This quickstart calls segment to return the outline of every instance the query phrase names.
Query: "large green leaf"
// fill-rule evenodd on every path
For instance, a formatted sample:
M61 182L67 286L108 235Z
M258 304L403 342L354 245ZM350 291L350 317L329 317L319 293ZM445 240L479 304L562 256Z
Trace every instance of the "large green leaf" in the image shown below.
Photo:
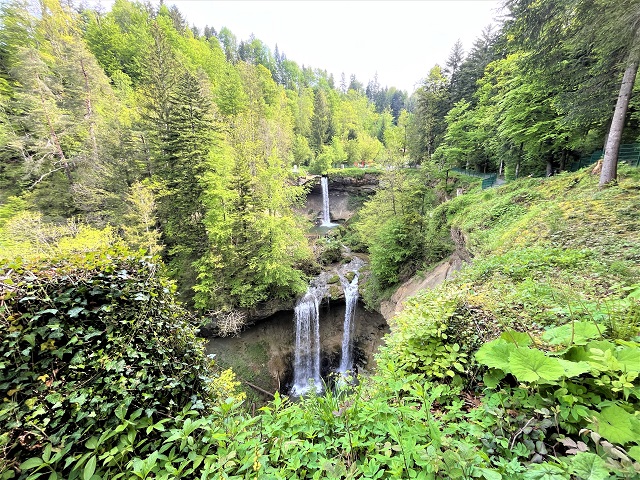
M577 321L549 329L543 334L542 338L549 343L555 345L585 345L591 340L600 337L607 327L590 322L583 322Z
M569 378L577 377L583 374L591 371L591 367L589 363L583 361L575 362L562 359L557 359L564 370L564 375Z
M499 382L505 377L505 373L501 370L497 369L489 369L489 371L483 375L483 382L487 388L495 389L498 386Z
M572 457L570 465L571 471L575 476L581 480L603 480L609 478L609 470L606 466L606 462L596 454L587 452L581 452Z
M628 455L633 459L639 462L640 462L640 446L634 446L629 449L628 450Z
M625 372L640 372L640 348L626 347L620 350L616 351L615 356L619 362L623 365Z
M532 343L532 339L529 334L509 329L504 332L500 335L500 338L505 340L510 343L512 343L519 347L522 346L527 346Z
M516 350L515 344L507 342L506 340L500 338L485 344L476 352L476 358L478 362L487 366L509 372L509 358L512 352Z
M616 350L616 345L610 341L604 340L595 340L590 342L586 345L588 350L597 349L602 351L611 350L612 352Z
M510 356L509 360L510 366L510 371L519 381L528 382L536 382L541 380L552 381L560 379L564 374L565 370L557 358L547 357L541 350L526 348L518 348Z
M637 423L639 422L635 417L620 407L615 405L604 407L600 413L594 413L593 431L594 430L612 443L623 445L629 442L637 440L638 435L635 431L638 427Z
M569 480L569 475L565 474L561 468L544 463L540 464L530 465L524 474L523 478L527 480Z

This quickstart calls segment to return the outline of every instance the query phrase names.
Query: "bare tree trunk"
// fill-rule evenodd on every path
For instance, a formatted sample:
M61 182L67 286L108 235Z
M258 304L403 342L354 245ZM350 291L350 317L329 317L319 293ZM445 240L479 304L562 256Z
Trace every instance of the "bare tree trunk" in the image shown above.
M84 61L81 57L80 62L81 70L84 78L86 98L85 99L85 104L86 110L85 117L89 122L89 131L92 144L93 161L94 163L93 167L96 167L98 159L98 149L95 131L95 121L93 116L93 112L91 98L91 91L89 83L89 78L84 63Z
M638 57L637 52L633 51L631 55L626 69L623 78L606 144L599 184L600 188L617 179L617 172L618 154L628 106L638 69Z
M39 94L43 110L47 124L49 128L50 135L56 149L56 153L60 159L60 161L64 169L65 173L70 185L72 185L73 181L70 170L70 166L64 153L57 135L52 122L50 118L42 92L40 90ZM43 81L40 78L37 79L41 82Z

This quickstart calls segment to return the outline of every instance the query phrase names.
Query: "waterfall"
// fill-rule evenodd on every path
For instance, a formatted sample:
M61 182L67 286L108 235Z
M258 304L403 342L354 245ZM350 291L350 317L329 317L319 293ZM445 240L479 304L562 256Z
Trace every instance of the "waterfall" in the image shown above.
M330 211L328 187L328 177L322 175L321 179L321 183L323 200L323 209L322 226L333 226L336 224L331 223L330 215Z
M339 373L345 373L353 368L353 347L352 338L355 326L355 314L357 303L359 298L358 287L359 268L365 263L356 256L351 262L343 267L343 271L339 275L342 284L345 297L345 313L342 344L341 361L338 370ZM352 272L355 274L350 283L345 276L345 272Z
M326 289L311 285L304 296L299 299L295 307L295 317L296 331L294 365L294 383L291 393L297 397L309 392L311 380L318 394L322 391L322 383L320 375L320 343L319 320L319 305L324 295Z

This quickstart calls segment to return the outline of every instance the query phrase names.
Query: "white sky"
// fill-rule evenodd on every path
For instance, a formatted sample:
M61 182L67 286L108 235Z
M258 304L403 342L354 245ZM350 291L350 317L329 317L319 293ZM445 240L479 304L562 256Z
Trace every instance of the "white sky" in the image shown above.
M202 30L207 24L219 31L224 25L235 34L238 40L247 40L252 33L274 52L276 43L280 52L300 65L323 69L333 73L337 87L342 71L348 80L352 73L365 86L377 71L380 86L393 86L411 93L436 62L443 66L455 41L459 38L462 42L466 53L484 28L499 16L500 0L487 0L341 1L291 0L287 1L255 0L164 0L167 5L176 4L191 26L195 24Z

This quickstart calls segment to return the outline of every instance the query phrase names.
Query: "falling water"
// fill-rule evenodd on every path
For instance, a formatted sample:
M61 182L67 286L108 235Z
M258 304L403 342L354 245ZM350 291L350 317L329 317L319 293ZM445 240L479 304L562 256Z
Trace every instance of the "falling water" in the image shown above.
M351 262L343 267L343 272L354 272L354 276L350 283L343 273L339 274L345 297L345 314L342 346L341 361L338 370L339 373L345 373L353 368L353 345L352 340L355 324L355 312L359 296L358 289L358 270L365 263L356 256Z
M320 374L320 343L319 320L319 304L325 294L325 289L311 285L307 292L296 304L295 311L296 334L294 364L294 383L291 393L297 397L308 392L311 387L310 381L318 393L322 391L322 384Z
M331 223L330 215L330 211L328 187L328 177L322 175L321 179L321 183L323 200L323 209L322 226L333 226L336 224Z

